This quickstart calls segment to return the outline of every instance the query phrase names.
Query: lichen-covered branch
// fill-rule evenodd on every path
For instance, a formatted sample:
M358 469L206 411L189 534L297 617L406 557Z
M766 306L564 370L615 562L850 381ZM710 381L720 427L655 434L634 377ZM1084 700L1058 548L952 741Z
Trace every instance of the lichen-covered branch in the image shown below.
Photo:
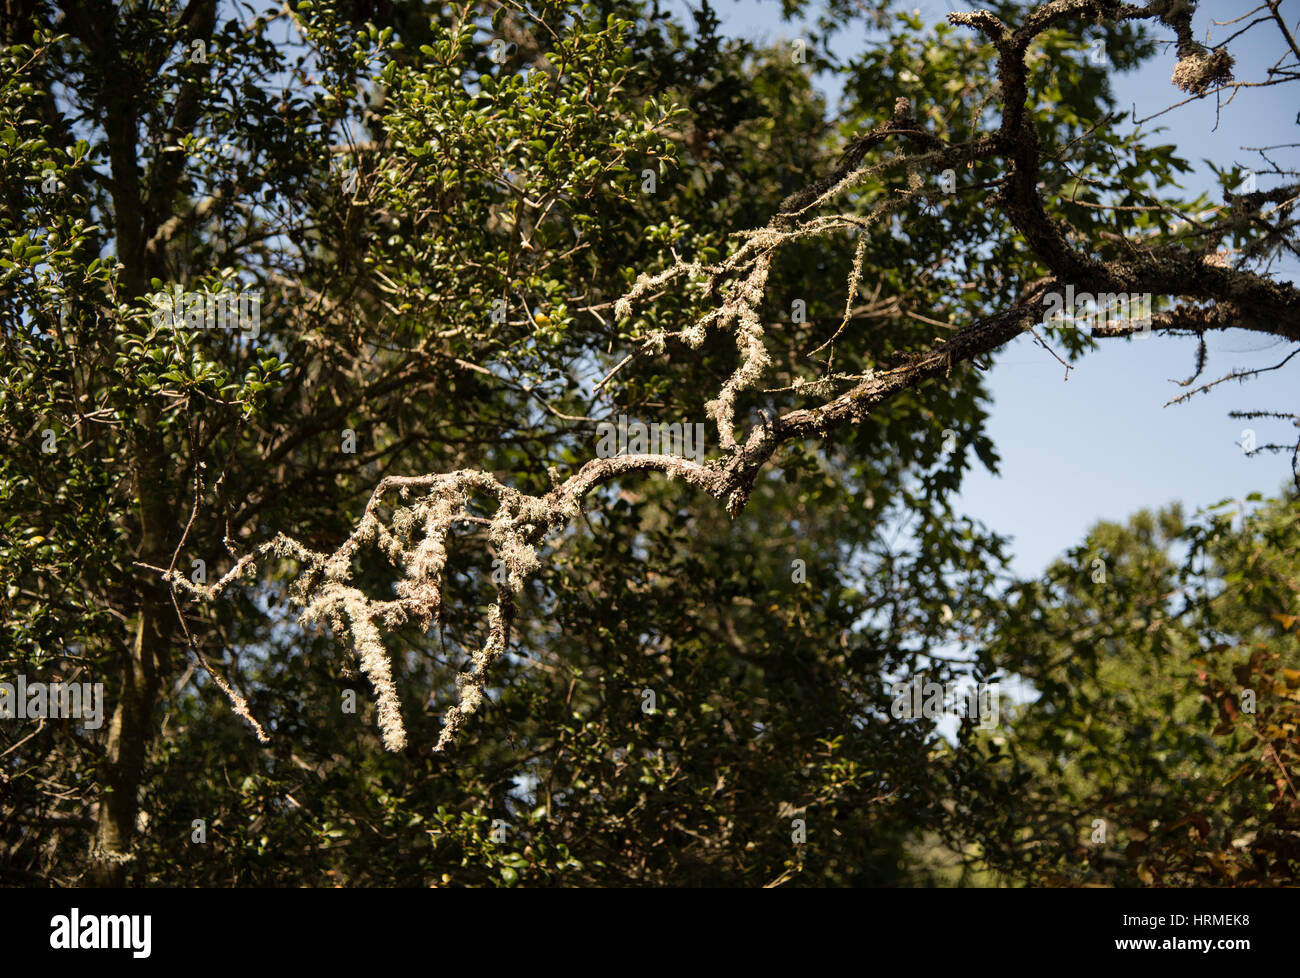
M706 463L667 454L634 454L592 459L543 496L526 495L481 471L385 478L377 485L354 532L332 554L317 553L282 535L262 545L212 586L195 585L175 572L164 572L171 583L200 599L213 600L267 558L296 560L302 568L291 592L306 622L325 622L350 642L377 696L379 726L387 749L399 750L407 740L384 633L410 621L427 631L443 613L443 575L454 525L485 522L470 506L482 498L495 502L487 537L506 570L489 613L486 638L458 680L458 702L447 712L436 749L442 750L484 698L489 667L508 650L517 594L541 565L540 549L549 535L577 518L589 493L613 480L655 472L682 480L722 503L733 518L743 509L759 473L784 443L826 436L838 426L860 423L887 400L1004 345L1043 319L1044 296L1068 285L1097 292L1140 292L1172 297L1185 303L1154 318L1157 332L1174 332L1243 326L1300 342L1300 292L1292 285L1225 262L1214 251L1216 236L1207 234L1199 247L1130 241L1122 259L1106 260L1079 250L1040 196L1041 141L1028 101L1026 51L1037 35L1067 19L1159 21L1174 31L1179 44L1175 83L1194 94L1231 75L1232 60L1224 51L1208 52L1191 38L1185 6L1164 0L1142 6L1103 0L1054 0L1030 11L1020 26L1007 25L986 10L949 15L950 22L980 31L996 47L1000 128L954 144L922 126L905 98L896 99L889 119L850 142L829 175L787 198L766 226L737 233L744 240L727 259L712 265L682 259L656 274L643 274L614 308L624 318L669 283L685 281L718 298L713 309L676 331L655 331L636 355L662 355L669 340L699 348L710 330L732 334L738 362L706 409L717 428L722 455ZM940 171L993 160L1004 172L987 204L1001 211L1049 274L1020 286L1016 300L925 349L904 354L902 365L851 378L852 387L814 407L764 414L764 420L737 438L738 405L744 393L754 391L772 367L760 311L771 271L783 247L801 239L869 227L929 193L923 189ZM350 583L353 561L363 547L376 547L402 575L392 600L371 599ZM902 173L909 192L881 195L860 215L816 213L865 182ZM859 242L848 283L845 319L829 342L835 341L848 325L865 254ZM1241 197L1240 207L1295 203L1273 192ZM868 153L894 143L895 154L866 164ZM1094 336L1123 335L1122 328L1096 330ZM803 393L823 389L819 381L800 388ZM825 381L843 382L827 365Z

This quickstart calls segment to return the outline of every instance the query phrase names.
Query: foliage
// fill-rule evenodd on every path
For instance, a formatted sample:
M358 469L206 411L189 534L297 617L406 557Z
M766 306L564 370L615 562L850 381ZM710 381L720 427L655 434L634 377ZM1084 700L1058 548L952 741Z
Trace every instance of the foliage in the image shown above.
M1008 596L1009 613L987 655L1031 681L1039 697L1021 710L1004 738L989 738L987 778L973 788L966 851L1014 878L1035 884L1193 885L1285 885L1296 879L1300 800L1295 787L1297 711L1300 707L1300 647L1297 643L1295 560L1300 541L1295 494L1257 504L1250 513L1226 511L1227 501L1186 525L1178 506L1135 514L1126 525L1099 523L1083 543L1052 566L1042 580L1023 582Z
M1163 221L1207 206L1170 193L1177 149L1097 123L1113 110L1106 70L1082 55L1098 31L1119 68L1156 55L1148 34L1101 2L997 9L1019 32L961 16L934 30L881 4L852 8L887 30L844 65L822 47L846 5L828 4L809 58L724 38L707 3L684 25L641 2L299 3L254 11L211 1L66 4L21 0L4 26L0 96L0 312L5 357L0 372L0 669L35 679L104 682L105 724L6 720L0 732L0 880L25 884L649 885L904 884L948 880L935 839L1017 878L1064 870L1017 850L1014 825L982 816L978 794L1040 781L1033 817L1051 827L1055 801L1084 804L1100 773L1089 753L1057 799L1047 760L1010 769L969 721L950 744L928 719L890 716L889 681L923 671L940 683L971 671L949 649L979 645L978 677L1029 676L1052 704L1071 690L1026 611L1049 592L996 595L1006 541L954 511L951 499L972 464L996 468L983 370L1000 345L1037 323L1048 287L1131 285L1187 302L1158 325L1169 332L1223 327L1204 302L1292 339L1291 293L1253 266L1209 262L1223 241L1260 256L1288 235L1289 208L1247 221L1239 199L1233 220L1192 232ZM597 424L619 417L710 425L707 459L595 459ZM261 295L259 328L204 329L157 313L158 293ZM1097 752L1158 710L1204 719L1205 709L1129 663L1114 676L1135 686ZM1151 572L1098 597L1048 584L1054 627L1092 599L1145 615L1162 601L1141 590L1173 571L1134 543ZM1189 729L1154 723L1151 748L1219 761ZM1033 755L1075 736L1028 711L1015 730ZM1261 825L1253 871L1281 880L1290 857ZM1143 641L1172 676L1200 631ZM837 119L810 83L813 67L840 73L848 96ZM1291 728L1265 703L1259 728L1285 766ZM1283 812L1285 797L1253 766L1254 801ZM1054 335L1066 356L1083 355L1094 340L1077 329ZM1213 814L1227 826L1253 824L1227 795ZM1251 678L1289 666L1259 656Z

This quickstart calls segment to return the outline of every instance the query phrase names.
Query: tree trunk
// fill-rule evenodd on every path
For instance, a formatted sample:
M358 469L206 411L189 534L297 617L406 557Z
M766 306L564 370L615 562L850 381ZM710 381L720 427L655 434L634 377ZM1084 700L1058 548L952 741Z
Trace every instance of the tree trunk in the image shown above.
M152 572L141 571L140 598L135 638L121 664L119 696L110 721L96 833L92 854L91 880L96 886L121 887L127 882L139 805L139 791L153 733L154 713L162 683L169 670L168 651L174 630L175 612L166 589ZM165 459L153 409L142 411L143 432L137 446L136 481L142 532L139 561L157 566L169 564L168 538L172 520L165 488Z

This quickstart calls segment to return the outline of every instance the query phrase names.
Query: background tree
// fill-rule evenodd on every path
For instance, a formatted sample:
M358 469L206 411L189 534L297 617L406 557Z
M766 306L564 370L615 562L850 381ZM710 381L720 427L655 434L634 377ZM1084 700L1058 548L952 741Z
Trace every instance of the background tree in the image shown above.
M1295 881L1297 868L1296 728L1300 697L1300 670L1295 628L1297 520L1294 493L1234 514L1228 500L1187 524L1177 506L1135 514L1125 526L1099 523L1084 542L1053 565L1041 580L1023 582L1007 592L1001 632L987 653L1007 669L1030 680L1040 697L1018 710L1007 732L984 740L989 761L966 795L970 817L960 824L976 829L955 847L1012 879L1040 885L1277 885Z

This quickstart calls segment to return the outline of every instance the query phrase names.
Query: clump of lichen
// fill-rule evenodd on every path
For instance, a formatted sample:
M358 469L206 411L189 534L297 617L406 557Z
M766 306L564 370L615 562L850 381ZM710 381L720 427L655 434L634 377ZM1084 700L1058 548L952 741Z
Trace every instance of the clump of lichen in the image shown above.
M1201 95L1214 85L1233 80L1232 70L1235 63L1233 58L1225 49L1209 50L1197 43L1180 46L1180 57L1173 71L1172 81L1179 89L1194 95Z

